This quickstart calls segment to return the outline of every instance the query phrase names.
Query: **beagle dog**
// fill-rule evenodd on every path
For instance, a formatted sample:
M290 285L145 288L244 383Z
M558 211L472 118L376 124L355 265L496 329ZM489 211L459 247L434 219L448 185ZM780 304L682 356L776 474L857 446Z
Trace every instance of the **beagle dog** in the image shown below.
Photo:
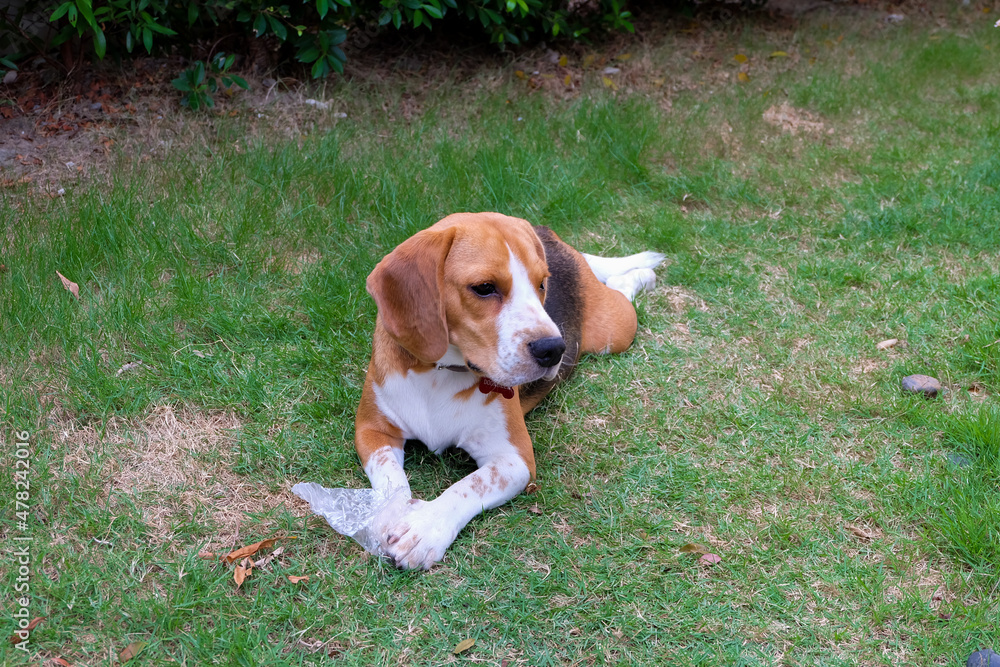
M374 490L387 497L401 491L405 495L404 510L376 527L383 551L399 568L428 568L441 559L460 531L478 513L503 504L524 490L535 477L535 460L524 417L557 383L571 374L581 353L618 353L630 347L638 326L632 300L636 293L655 284L653 269L664 259L660 253L646 252L622 258L604 258L578 253L547 228L496 213L457 213L410 237L379 262L367 279L367 290L378 305L371 359L356 416L356 449ZM437 454L454 445L468 452L479 468L430 501L413 499L404 470L404 442L417 439Z

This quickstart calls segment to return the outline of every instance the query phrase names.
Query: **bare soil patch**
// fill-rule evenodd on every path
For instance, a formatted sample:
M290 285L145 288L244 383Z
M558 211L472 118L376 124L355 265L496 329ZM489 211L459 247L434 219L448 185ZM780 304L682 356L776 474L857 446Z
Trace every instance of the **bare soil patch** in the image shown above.
M152 409L145 419L127 422L111 419L102 434L94 426L56 431L67 451L64 461L64 475L82 474L95 463L94 449L111 446L105 455L97 458L101 466L99 473L105 499L118 492L133 496L142 513L142 520L151 530L153 540L162 546L171 543L174 525L192 521L215 529L211 544L220 549L229 547L236 541L247 513L259 513L284 505L290 508L301 508L302 503L286 489L276 492L252 483L231 470L239 455L234 445L243 421L228 412L207 413L161 405Z

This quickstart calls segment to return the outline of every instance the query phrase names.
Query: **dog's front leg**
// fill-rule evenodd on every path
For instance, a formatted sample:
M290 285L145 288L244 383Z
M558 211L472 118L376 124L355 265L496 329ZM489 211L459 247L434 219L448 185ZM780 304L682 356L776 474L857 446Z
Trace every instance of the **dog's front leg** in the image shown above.
M372 380L373 371L370 367L362 393L362 398L356 414L355 431L355 446L362 465L375 491L386 497L394 494L400 489L404 489L407 500L412 495L403 469L405 440L400 429L389 421L377 406Z
M502 505L523 491L532 476L528 464L514 447L509 445L484 460L477 458L480 468L450 487L433 501L409 500L410 510L394 525L388 528L385 539L386 550L397 566L406 569L422 568L426 570L441 559L460 531L471 519L482 511Z

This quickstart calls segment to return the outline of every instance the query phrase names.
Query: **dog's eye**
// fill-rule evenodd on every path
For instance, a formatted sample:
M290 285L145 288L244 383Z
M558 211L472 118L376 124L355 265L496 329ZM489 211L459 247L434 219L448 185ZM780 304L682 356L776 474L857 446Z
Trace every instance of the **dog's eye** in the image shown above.
M486 282L469 287L478 295L484 297L497 293L496 287L493 283Z

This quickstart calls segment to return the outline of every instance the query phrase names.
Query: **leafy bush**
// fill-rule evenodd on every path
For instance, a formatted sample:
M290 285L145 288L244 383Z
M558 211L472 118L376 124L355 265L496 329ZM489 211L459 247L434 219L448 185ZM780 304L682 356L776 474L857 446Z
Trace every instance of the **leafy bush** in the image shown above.
M211 58L207 68L202 61L196 61L193 66L183 71L180 77L171 82L175 88L185 93L180 103L194 110L202 108L210 108L214 106L213 94L221 87L228 89L235 85L245 89L250 88L242 77L228 73L236 57L232 55L227 56L221 52Z
M626 0L546 0L308 0L278 4L255 0L14 0L0 11L0 55L6 53L13 60L30 52L48 57L67 44L102 59L109 55L119 57L177 46L188 46L200 40L214 41L233 34L259 38L269 34L294 50L294 59L309 66L314 77L321 78L334 71L342 73L346 55L341 46L353 30L372 32L372 27L428 30L445 23L476 26L489 41L500 45L519 44L536 36L582 38L594 29L633 30Z

